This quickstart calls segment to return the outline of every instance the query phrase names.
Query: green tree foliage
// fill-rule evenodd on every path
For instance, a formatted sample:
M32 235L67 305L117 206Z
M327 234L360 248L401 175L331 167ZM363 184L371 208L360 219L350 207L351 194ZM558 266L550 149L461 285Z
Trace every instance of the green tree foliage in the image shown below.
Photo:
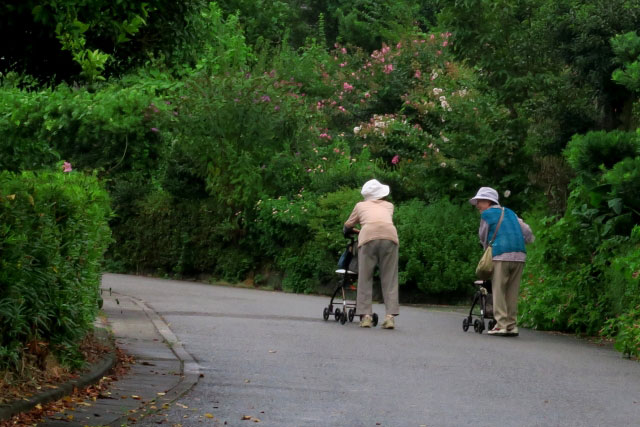
M175 57L177 61L193 60L189 46L198 46L201 38L197 31L199 27L199 12L205 3L197 0L183 2L163 1L159 2L94 0L88 1L71 0L53 1L16 0L5 2L0 7L0 20L4 23L0 28L0 36L12 43L4 43L0 55L0 72L16 71L26 73L45 81L52 79L70 81L81 77L89 81L103 79L105 74L130 70L132 66L139 65L153 56ZM187 52L176 53L178 46Z
M50 164L57 159L59 153L82 169L94 169L101 168L106 171L154 168L158 153L157 115L168 107L164 102L156 100L154 93L157 86L147 80L148 87L141 85L131 87L112 85L98 91L90 91L85 88L75 89L66 85L29 91L11 87L0 88L0 149L3 153L0 163L3 169L16 171Z
M383 42L394 43L413 31L415 25L432 23L433 15L427 16L421 15L420 12L432 13L429 2L425 1L419 2L380 0L363 0L351 1L341 0L323 1L313 0L305 3L303 10L303 17L312 22L317 22L320 13L325 19L326 40L330 43L338 42L343 44L359 46L370 52L380 46Z
M611 82L610 76L615 67L614 54L608 41L614 35L637 28L640 18L640 5L624 0L610 2L591 0L586 2L538 0L531 0L519 2L472 0L462 2L443 0L440 24L454 34L454 48L461 58L467 59L480 69L487 82L496 89L501 101L510 108L513 118L526 119L529 123L528 145L533 154L559 154L572 135L596 128L615 129L623 120L630 93Z
M6 18L0 34L17 43L2 47L0 102L0 168L13 171L41 168L67 158L79 169L96 170L110 192L116 216L110 223L117 243L109 254L110 269L194 276L207 273L232 280L280 278L269 282L290 291L311 292L336 283L333 270L345 242L339 229L359 197L357 189L368 179L377 178L390 185L401 242L401 276L404 294L439 299L459 299L467 293L477 249L475 234L477 219L465 201L480 186L493 185L518 212L549 199L536 221L538 238L531 250L523 287L523 321L535 327L614 335L621 350L634 355L638 336L629 330L637 321L637 279L638 169L638 70L640 5L629 0L529 0L519 1L459 0L257 1L234 0L143 3L68 0L40 2L9 2L0 7L0 17ZM41 84L55 76L55 86Z

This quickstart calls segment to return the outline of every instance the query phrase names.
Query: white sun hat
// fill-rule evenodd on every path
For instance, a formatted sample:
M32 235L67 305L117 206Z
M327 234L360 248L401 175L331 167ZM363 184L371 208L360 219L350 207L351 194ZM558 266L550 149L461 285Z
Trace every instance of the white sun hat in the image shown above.
M499 204L499 196L498 192L494 189L490 187L481 187L473 198L468 201L475 206L478 200L488 200Z
M377 180L373 179L368 181L364 184L362 188L361 193L365 201L373 200L377 200L382 198L386 196L390 193L390 189L388 185L384 185Z

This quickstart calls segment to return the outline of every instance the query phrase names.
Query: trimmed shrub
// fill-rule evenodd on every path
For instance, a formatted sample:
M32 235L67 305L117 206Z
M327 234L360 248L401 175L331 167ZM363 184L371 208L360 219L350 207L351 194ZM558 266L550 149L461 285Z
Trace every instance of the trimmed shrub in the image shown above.
M0 176L0 369L18 370L25 361L42 362L48 353L53 353L66 365L77 366L83 362L78 349L79 342L91 328L98 309L101 261L111 237L107 222L110 212L108 196L95 177L77 173L48 172L16 174L4 171Z
M458 300L470 294L473 289L472 284L475 279L475 267L482 253L477 234L480 219L469 206L460 206L443 199L430 205L416 199L398 206L395 216L395 221L398 231L400 243L400 284L415 286L432 300Z

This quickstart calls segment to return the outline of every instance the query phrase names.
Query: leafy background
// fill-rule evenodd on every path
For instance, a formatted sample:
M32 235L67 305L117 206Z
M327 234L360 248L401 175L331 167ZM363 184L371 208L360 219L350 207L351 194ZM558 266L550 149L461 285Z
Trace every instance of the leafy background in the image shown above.
M49 1L9 1L0 6L0 36L15 43L3 45L0 57L0 163L2 182L3 226L0 303L2 368L16 370L34 354L32 343L43 343L68 364L80 363L73 347L95 313L99 270L242 282L294 292L321 292L333 286L333 270L344 243L340 230L367 179L376 178L390 185L400 239L401 295L405 301L457 303L466 300L480 248L476 240L477 215L466 201L482 185L499 189L502 201L532 225L538 240L530 246L521 294L520 321L530 327L612 337L621 353L637 356L640 351L639 232L638 177L640 169L639 108L640 5L624 0L524 0L448 0L268 1L170 2ZM34 275L51 298L36 303L25 285ZM77 215L72 223L59 224L56 197ZM61 315L63 327L54 329L44 320L32 325L23 319L47 319ZM15 268L26 257L40 260L33 272ZM62 161L71 162L73 172L62 172ZM100 208L84 208L98 196ZM73 313L59 309L73 301ZM13 236L42 235L33 241Z

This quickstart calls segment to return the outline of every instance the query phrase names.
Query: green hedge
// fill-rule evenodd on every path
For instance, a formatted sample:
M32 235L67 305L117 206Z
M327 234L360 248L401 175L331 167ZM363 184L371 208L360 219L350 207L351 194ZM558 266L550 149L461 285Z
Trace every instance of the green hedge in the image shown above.
M566 211L561 218L545 218L534 224L537 240L532 247L523 286L520 315L523 324L538 328L607 336L615 340L617 349L628 355L640 356L640 278L640 216L638 199L640 168L638 133L614 131L610 132L594 132L574 136L565 153L568 161L576 173Z
M432 300L448 302L453 302L469 294L472 289L476 264L482 253L477 234L480 219L468 203L462 206L443 200L430 204L415 200L399 205L396 211L395 219L400 241L400 285L413 285Z
M16 174L7 171L0 173L0 369L18 370L26 362L40 362L43 355L53 353L65 365L76 366L82 362L78 347L79 342L91 327L98 309L102 257L111 239L107 222L110 212L108 196L95 177L73 172L27 172Z

